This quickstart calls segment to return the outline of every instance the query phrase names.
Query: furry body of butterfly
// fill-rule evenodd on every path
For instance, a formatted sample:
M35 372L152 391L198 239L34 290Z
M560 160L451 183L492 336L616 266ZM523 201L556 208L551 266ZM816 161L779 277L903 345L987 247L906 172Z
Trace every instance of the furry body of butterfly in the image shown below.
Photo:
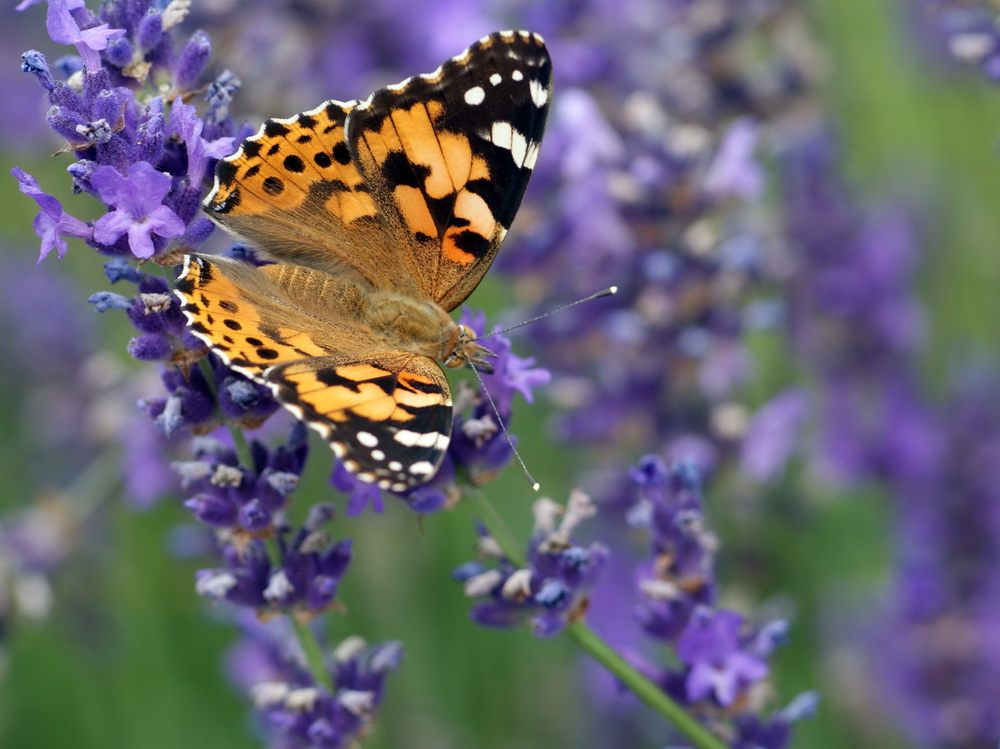
M427 481L439 467L449 443L453 418L450 386L439 364L489 369L490 352L447 315L466 299L488 270L513 220L536 161L550 102L552 65L540 35L522 31L503 31L488 35L432 72L377 91L364 101L330 101L291 118L269 120L216 168L216 183L203 205L210 218L278 264L259 267L227 258L188 254L175 287L190 329L232 368L270 387L278 401L325 437L348 471L383 488L401 492Z

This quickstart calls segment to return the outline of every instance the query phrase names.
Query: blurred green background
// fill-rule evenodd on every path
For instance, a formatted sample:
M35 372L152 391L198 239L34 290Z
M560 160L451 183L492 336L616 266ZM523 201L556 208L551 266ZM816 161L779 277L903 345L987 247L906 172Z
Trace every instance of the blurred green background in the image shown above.
M95 511L78 537L84 544L55 577L56 606L44 622L14 620L3 634L0 680L0 748L111 747L236 749L260 746L243 698L232 690L222 674L223 652L236 636L192 591L196 561L177 561L166 545L167 532L189 517L176 501L161 502L148 512L119 511L119 497L97 488L89 499L113 511ZM813 1L808 7L813 29L829 56L825 101L842 134L845 173L859 196L876 203L899 194L933 208L922 225L924 257L919 276L920 294L930 313L930 342L923 370L932 388L954 365L955 358L994 352L1000 313L998 236L1000 93L973 72L948 75L915 55L906 13L898 3ZM357 555L341 596L348 610L329 619L331 640L359 632L371 641L403 639L407 655L403 671L390 679L386 701L366 747L574 748L599 731L601 721L581 693L587 674L571 644L560 638L542 643L525 632L493 632L470 626L460 586L448 580L452 567L473 557L472 513L468 507L417 521L411 513L391 503L385 515L337 520L336 533L357 538ZM781 599L792 616L792 643L777 655L774 685L780 705L804 689L818 689L823 701L817 717L797 725L793 747L815 749L905 746L888 716L864 699L865 665L851 648L852 630L839 625L862 620L873 607L888 573L891 510L877 486L847 494L802 496L803 488L789 483L766 511L752 519L732 511L724 485L709 496L710 513L723 542L742 552L721 556L724 598L748 607ZM0 472L5 478L2 509L22 506L68 486L66 478L86 467L79 455L41 455L17 414L33 383L18 382L19 361L4 362L0 403ZM45 268L71 280L77 312L94 329L92 346L122 353L130 333L122 321L94 314L85 297L107 285L92 254L73 243L65 261L49 258ZM524 455L546 491L563 502L574 471L574 454L544 439L545 408L522 406L517 415ZM3 254L22 253L28 262L4 266L9 272L32 273L37 242L27 222L35 209L8 178L0 180ZM530 528L530 493L515 467L487 490L522 539ZM45 158L45 146L0 148L3 172L18 164L53 186L61 165ZM327 495L328 456L317 444L298 503ZM495 307L504 299L503 280L492 279L472 299L473 305ZM99 457L93 467L94 486L113 485L114 463ZM779 357L764 364L773 380L795 379L787 364ZM642 715L649 747L663 746L655 716ZM68 209L89 218L97 207L83 198L67 198ZM3 66L17 65L19 50L4 50ZM750 573L743 564L746 550L753 550L757 567Z

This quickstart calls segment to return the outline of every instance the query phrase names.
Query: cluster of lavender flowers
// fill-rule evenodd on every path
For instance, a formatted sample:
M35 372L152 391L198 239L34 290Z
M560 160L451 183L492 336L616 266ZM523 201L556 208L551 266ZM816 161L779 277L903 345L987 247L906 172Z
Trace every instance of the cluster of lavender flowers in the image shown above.
M676 468L651 458L629 479L639 490L651 536L650 554L642 566L638 620L654 639L672 644L684 666L680 673L643 664L653 681L737 746L783 747L806 699L765 720L757 698L780 627L747 630L737 612L714 609L713 538L699 526L702 480L743 433L745 414L735 402L736 387L747 377L746 328L775 322L771 307L744 303L762 271L762 234L753 215L764 181L753 156L761 125L795 95L808 73L798 61L781 55L747 73L732 51L742 41L782 22L781 2L734 2L677 1L634 0L624 9L595 1L523 7L520 24L546 35L561 77L549 134L520 223L529 236L512 239L500 258L527 304L576 297L615 282L624 289L614 310L582 307L534 326L534 340L557 366L556 393L570 413L558 427L564 439L660 450ZM72 216L29 175L15 169L22 190L37 201L42 254L66 252L66 237L76 237L113 259L105 266L109 281L135 284L136 293L92 296L98 310L124 310L138 331L128 350L137 359L160 362L166 396L143 399L143 407L167 434L206 433L220 425L255 427L277 409L268 392L214 360L188 332L164 279L135 269L125 258L152 259L163 266L207 240L212 227L197 211L211 166L250 131L236 128L229 107L240 83L226 71L208 85L203 115L189 101L211 55L209 35L199 31L178 48L169 32L187 13L186 3L106 3L94 15L78 0L49 2L47 26L54 41L77 45L78 56L58 62L59 81L40 52L25 53L24 69L36 76L50 98L49 122L77 159L69 168L75 190L90 193L110 210L92 223ZM248 462L222 440L197 442L194 460L177 463L195 517L215 531L223 563L198 575L198 592L260 614L312 619L331 609L350 558L350 542L333 540L322 527L333 513L319 504L301 526L290 526L285 511L306 459L302 430L274 449L255 442ZM576 493L560 523L551 502L536 505L536 528L525 563L517 563L482 534L480 546L489 563L477 562L456 573L477 602L472 618L491 627L529 622L537 635L550 636L581 619L609 552L602 544L581 545L570 536L592 506ZM269 725L291 745L343 746L353 738L381 699L384 674L399 664L398 646L341 647L326 668L336 692L323 687L287 647L287 633L247 629L272 674L252 692ZM483 342L498 355L494 373L482 376L494 404L476 387L459 389L452 443L439 476L403 498L414 511L432 512L456 501L461 483L483 484L511 459L511 449L496 420L509 422L515 392L527 398L550 374L512 353L508 339L495 335ZM399 3L382 0L360 10L352 23L329 10L328 25L342 42L320 70L350 77L341 55L370 69L389 60L404 76L433 65L499 23L489 6L467 9L462 33L437 10L403 14L420 22L389 27L381 19ZM338 467L331 482L348 495L347 512L382 506L382 492ZM257 3L238 23L266 24L269 3ZM483 317L467 313L464 322L482 335ZM690 565L697 566L699 585L688 590ZM618 21L643 18L623 34Z
M670 645L677 654L679 668L658 667L638 659L641 670L695 715L701 715L731 746L777 749L788 745L792 723L813 711L817 700L815 693L803 693L775 715L764 717L767 699L766 678L770 670L766 659L787 637L788 623L778 620L751 629L738 611L716 607L717 586L714 576L714 558L719 541L707 527L703 513L702 472L695 463L682 462L669 469L658 456L646 456L629 473L639 498L628 515L632 525L647 530L651 549L648 560L639 568L636 581L640 600L633 613L647 636Z
M574 542L572 535L579 523L595 514L596 508L584 493L578 490L571 493L565 509L547 497L537 500L533 507L535 523L525 562L520 565L508 557L493 537L481 528L478 548L481 559L461 566L454 573L454 579L463 582L466 596L480 600L471 611L472 620L487 627L514 627L528 621L534 634L540 637L551 637L562 631L569 622L583 620L588 603L587 592L602 572L608 553L607 548L596 541L585 548Z
M781 159L789 237L799 257L789 285L792 326L789 331L797 359L819 386L811 398L818 444L794 440L817 474L844 484L877 481L888 489L894 515L894 570L878 619L870 624L869 656L874 664L872 691L914 741L933 747L994 747L1000 738L1000 716L996 699L1000 686L1000 653L994 637L1000 622L996 601L1000 505L992 475L1000 432L996 376L985 372L961 375L942 402L929 396L920 381L919 357L924 347L924 311L915 297L912 279L919 252L911 217L895 208L872 216L857 206L837 172L838 152L830 133L819 129L787 145Z
M150 260L163 267L175 264L181 253L197 248L212 234L212 225L198 210L215 160L228 154L251 129L235 127L229 106L240 82L226 70L206 86L203 114L191 103L211 53L210 37L200 30L179 46L170 31L186 17L189 4L177 1L165 7L152 2L105 3L93 14L78 0L54 0L48 4L46 25L53 42L76 45L77 53L50 66L44 55L34 49L22 55L22 69L36 77L49 98L48 123L76 159L68 168L74 191L89 193L108 209L94 222L73 217L24 170L12 170L21 190L41 208L33 224L41 242L40 261L53 251L64 257L68 238L79 238L111 259L104 264L109 283L133 285L133 293L98 292L89 299L99 311L123 311L137 331L127 350L137 360L159 363L166 395L145 397L139 404L167 436L211 433L218 428L257 428L279 408L267 389L226 367L188 332L167 278L135 268L129 259ZM350 562L351 542L334 540L323 526L334 516L330 504L315 505L301 526L290 525L286 511L306 461L305 428L297 424L287 441L270 449L255 439L244 456L225 438L197 437L193 459L173 463L184 490L192 495L184 504L205 527L212 529L223 565L198 573L197 592L259 616L283 615L309 622L335 607L339 583ZM266 683L247 684L264 719L282 746L346 746L369 723L382 696L385 675L400 665L400 646L360 647L354 639L310 672L289 633L248 628L247 637L267 640L258 646L280 650L281 658L273 658ZM497 412L476 388L463 389L447 465L434 482L403 497L414 511L431 513L457 498L459 480L486 483L512 455L495 417L509 422L514 392L531 399L531 389L549 379L547 373L511 352L509 340L497 335L486 340L498 356L493 374L485 375ZM337 467L331 481L348 495L347 512L358 512L369 503L381 508L381 492ZM470 326L484 333L484 317L466 312ZM234 245L226 253L254 260L248 249Z

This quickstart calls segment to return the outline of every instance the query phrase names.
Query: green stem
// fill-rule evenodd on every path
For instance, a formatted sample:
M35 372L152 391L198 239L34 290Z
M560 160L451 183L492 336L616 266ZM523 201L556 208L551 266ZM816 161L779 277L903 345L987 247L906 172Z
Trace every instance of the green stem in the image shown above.
M627 662L615 650L584 623L580 621L568 625L565 632L581 649L603 666L644 703L661 714L698 749L727 749L727 745L707 729L687 711L667 696L660 688Z
M481 516L481 520L493 539L497 542L504 554L515 566L522 567L526 563L526 559L517 540L495 508L479 488L474 487L467 490L467 495L473 498Z
M312 627L298 621L293 615L289 614L288 617L293 626L297 638L304 653L309 668L317 685L324 687L332 693L336 690L326 663L322 647Z
M719 739L643 674L630 664L582 621L567 625L566 635L581 649L603 666L642 701L663 716L698 749L727 749L727 745ZM482 522L508 559L519 568L525 564L525 556L520 546L494 507L480 490L474 489L468 493L475 500Z

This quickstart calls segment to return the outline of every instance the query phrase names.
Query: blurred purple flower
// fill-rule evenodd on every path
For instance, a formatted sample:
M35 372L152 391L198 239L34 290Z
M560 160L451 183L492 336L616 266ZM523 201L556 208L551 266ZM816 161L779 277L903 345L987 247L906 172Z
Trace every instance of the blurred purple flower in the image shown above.
M241 621L245 637L228 655L228 669L235 684L249 694L266 729L278 746L288 749L307 749L313 747L336 749L356 745L357 737L366 731L384 694L386 676L400 667L403 657L402 645L395 641L371 646L359 637L348 638L333 649L329 668L335 691L331 692L315 683L309 675L302 652L287 645L292 635L286 622L278 619L266 623L244 616Z
M743 619L736 611L722 610L714 612L699 609L691 618L677 641L677 654L689 669L686 679L688 698L693 701L712 698L725 707L733 705L739 693L753 683L766 677L769 672L766 662L758 656L746 651L741 634Z

